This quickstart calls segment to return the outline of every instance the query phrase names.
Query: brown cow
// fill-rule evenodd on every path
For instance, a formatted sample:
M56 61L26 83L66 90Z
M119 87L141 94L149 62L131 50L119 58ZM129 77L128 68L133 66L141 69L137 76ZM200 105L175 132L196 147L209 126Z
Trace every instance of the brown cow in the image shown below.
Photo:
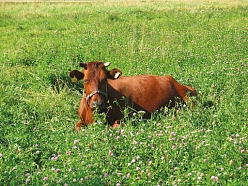
M138 76L121 76L122 72L118 69L113 69L109 72L105 67L109 65L109 63L95 62L90 62L86 64L80 63L80 66L84 68L82 72L75 70L71 71L69 75L74 82L79 80L84 79L84 94L79 107L78 114L81 120L74 126L77 131L81 129L82 124L87 125L94 122L93 112L97 107L100 112L106 112L107 116L107 122L114 127L118 126L120 124L120 120L124 117L122 110L127 106L131 107L134 112L139 111L145 111L144 118L149 118L152 112L166 106L170 108L175 106L177 100L188 102L187 96L196 96L197 94L196 90L191 87L179 84L173 77L169 76L142 75Z

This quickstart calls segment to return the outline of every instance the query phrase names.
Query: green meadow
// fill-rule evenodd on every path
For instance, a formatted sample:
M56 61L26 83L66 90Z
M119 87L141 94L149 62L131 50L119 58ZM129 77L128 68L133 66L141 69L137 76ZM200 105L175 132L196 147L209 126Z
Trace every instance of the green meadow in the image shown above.
M231 185L240 186L248 184L248 15L248 3L244 0L225 0L220 3L216 0L134 1L107 1L72 3L59 2L53 3L0 3L0 10L0 185L117 185ZM179 110L171 109L165 115L160 112L154 113L151 119L147 120L142 119L142 113L126 119L118 129L112 129L106 125L104 114L96 115L96 122L78 133L73 130L78 120L77 111L82 96L83 82L72 83L68 75L69 70L79 69L78 62L97 61L111 62L109 69L120 68L125 76L142 74L171 75L180 83L194 87L198 93L195 108L184 106Z

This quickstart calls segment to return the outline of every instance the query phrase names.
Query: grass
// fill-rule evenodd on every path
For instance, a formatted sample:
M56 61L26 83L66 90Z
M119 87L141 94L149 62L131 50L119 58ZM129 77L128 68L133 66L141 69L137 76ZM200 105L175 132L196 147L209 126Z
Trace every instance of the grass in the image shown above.
M248 20L247 16L248 4L244 1L225 1L221 4L216 1L176 1L166 2L146 1L105 3L1 3L0 8L0 83L0 181L2 185L146 185L247 185L248 153L247 133L248 98ZM113 68L120 68L124 75L151 74L161 75L170 74L182 84L190 85L198 90L197 104L194 109L182 108L175 117L171 109L166 117L156 112L150 120L143 120L141 115L137 115L125 121L125 125L115 130L107 129L102 115L98 116L95 124L78 133L74 132L74 125L78 120L76 112L82 95L82 83L73 84L67 76L69 70L78 69L78 61L91 61L93 60L110 61Z

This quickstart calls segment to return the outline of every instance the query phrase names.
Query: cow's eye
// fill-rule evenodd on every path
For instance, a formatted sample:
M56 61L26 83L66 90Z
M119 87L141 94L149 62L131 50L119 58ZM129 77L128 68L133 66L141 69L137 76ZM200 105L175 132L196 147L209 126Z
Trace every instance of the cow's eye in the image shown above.
M90 81L86 79L85 78L84 83L88 84L89 82Z

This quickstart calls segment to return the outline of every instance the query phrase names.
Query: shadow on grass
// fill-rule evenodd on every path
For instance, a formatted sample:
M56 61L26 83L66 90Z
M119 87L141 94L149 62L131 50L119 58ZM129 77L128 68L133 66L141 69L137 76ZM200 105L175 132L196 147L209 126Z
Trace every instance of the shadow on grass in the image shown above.
M52 88L58 93L59 93L66 88L78 90L76 91L79 91L82 95L83 91L83 84L77 83L73 83L68 75L62 74L64 75L51 74L49 77L49 81L51 85Z

